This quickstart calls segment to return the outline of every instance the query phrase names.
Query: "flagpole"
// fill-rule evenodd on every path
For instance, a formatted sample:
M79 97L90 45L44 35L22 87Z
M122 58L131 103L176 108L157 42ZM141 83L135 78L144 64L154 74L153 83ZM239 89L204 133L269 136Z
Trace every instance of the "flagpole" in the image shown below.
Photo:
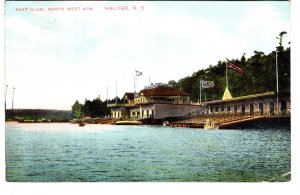
M116 81L116 97L115 102L117 107L117 79Z
M136 69L134 72L134 95L136 92Z
M276 92L277 96L277 101L276 99L277 103L277 113L279 113L279 95L278 97L279 90L278 75L278 52L276 48L276 90L277 94Z
M8 85L6 85L5 96L5 111L6 109L6 103L7 93L7 89Z
M107 86L107 96L106 103L105 114L105 118L109 118L108 109L108 84Z
M107 108L108 106L108 84L107 87L107 101L106 99L107 103Z
M228 60L226 63L226 87L228 90Z
M15 87L13 85L13 89L12 102L12 112L14 108L14 93Z
M199 102L201 105L201 80L200 78L200 83L199 90L200 88L199 98Z

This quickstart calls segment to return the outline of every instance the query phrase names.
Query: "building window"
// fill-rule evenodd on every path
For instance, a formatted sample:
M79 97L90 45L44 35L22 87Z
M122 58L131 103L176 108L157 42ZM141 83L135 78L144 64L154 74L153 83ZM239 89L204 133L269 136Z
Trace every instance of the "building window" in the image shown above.
M210 107L210 112L213 113L213 107Z
M218 107L216 107L215 110L215 112L218 112Z
M274 102L270 102L269 107L271 117L272 115L273 117L275 113L274 110Z
M254 113L254 106L252 102L250 105L250 115L253 115Z
M224 106L221 107L221 112L224 112Z
M244 115L246 110L246 106L244 104L240 107L243 107L241 108L242 110L242 115Z
M264 110L263 105L263 103L259 103L259 109L260 115L263 115Z
M234 113L237 113L238 109L238 106L236 105L234 105Z
M227 106L227 112L230 112L231 108L230 106Z

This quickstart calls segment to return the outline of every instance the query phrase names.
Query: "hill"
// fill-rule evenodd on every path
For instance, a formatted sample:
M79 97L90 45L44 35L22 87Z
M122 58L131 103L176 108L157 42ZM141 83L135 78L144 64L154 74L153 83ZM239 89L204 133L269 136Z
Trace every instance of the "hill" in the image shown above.
M232 69L228 69L228 77L229 89L233 97L272 91L276 91L276 50L268 54L258 51L254 51L254 55L246 59L245 54L239 59L230 59L234 64L243 69L244 74L240 74ZM169 83L178 88L180 88L184 91L191 94L191 99L196 102L199 98L199 86L200 80L214 81L214 88L202 89L202 94L200 98L208 100L206 101L221 99L226 85L226 79L225 75L226 71L226 65L227 61L221 60L215 65L210 65L208 68L199 70L191 75L181 79L177 82L173 80L169 81ZM279 92L290 92L290 47L285 49L281 46L277 47L278 54L277 58L278 62L279 88Z
M53 122L68 122L71 118L71 111L61 110L40 109L14 109L13 111L11 110L6 110L5 114L6 120L12 120L16 117L22 118L25 120L36 120L34 121L45 119L50 120Z

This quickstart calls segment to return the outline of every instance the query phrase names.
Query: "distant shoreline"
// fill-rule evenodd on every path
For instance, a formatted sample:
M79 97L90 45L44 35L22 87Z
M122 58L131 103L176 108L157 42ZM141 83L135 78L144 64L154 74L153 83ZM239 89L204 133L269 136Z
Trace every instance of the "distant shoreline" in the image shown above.
M41 109L13 109L15 110L10 109L6 109L5 112L5 121L13 121L35 123L48 122L69 122L72 118L72 111L70 110L61 110Z

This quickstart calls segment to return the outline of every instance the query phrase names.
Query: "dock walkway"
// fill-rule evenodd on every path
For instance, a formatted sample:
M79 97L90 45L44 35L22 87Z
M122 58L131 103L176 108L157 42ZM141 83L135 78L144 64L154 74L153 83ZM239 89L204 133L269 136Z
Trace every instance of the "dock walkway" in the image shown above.
M256 112L251 114L247 113L237 113L215 114L204 114L200 115L187 119L170 123L169 127L170 126L175 127L200 128L203 128L207 119L209 119L214 126L219 129L225 129L231 127L242 125L246 123L260 121L265 119L267 120L273 118L283 118L290 117L290 115L277 115L271 114L267 112Z

